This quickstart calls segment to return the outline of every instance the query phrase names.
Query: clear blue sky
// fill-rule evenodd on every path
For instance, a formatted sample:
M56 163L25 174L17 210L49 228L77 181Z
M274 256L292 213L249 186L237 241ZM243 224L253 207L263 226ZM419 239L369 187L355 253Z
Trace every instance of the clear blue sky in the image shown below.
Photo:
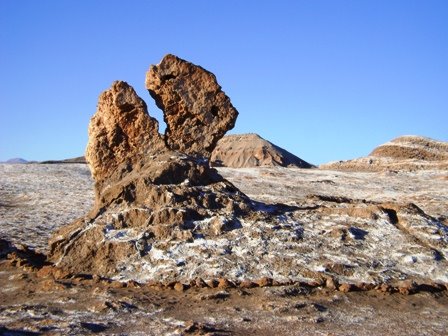
M0 0L0 161L15 157L22 157L28 160L62 159L82 155L87 141L87 125L95 111L98 95L117 79L129 82L149 105L150 113L162 122L161 112L157 110L144 87L145 73L151 64L157 64L165 54L172 53L212 71L240 114L232 133L255 132L274 143L315 164L367 155L374 147L400 135L417 134L448 142L448 1L342 0L265 1L257 0L196 1L38 0Z

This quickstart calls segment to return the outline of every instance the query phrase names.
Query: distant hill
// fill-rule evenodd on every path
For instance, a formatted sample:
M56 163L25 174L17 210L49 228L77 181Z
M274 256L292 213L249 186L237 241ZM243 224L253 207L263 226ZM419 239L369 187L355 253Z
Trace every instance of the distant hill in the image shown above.
M5 162L5 163L12 164L24 164L28 163L28 161L24 159L20 158L13 158L11 159L10 159L6 161Z
M212 153L210 161L212 165L219 166L239 168L244 167L253 167L274 166L291 167L310 168L314 166L291 153L275 145L256 134L241 134L239 135L229 135L225 136L220 140Z
M80 157L71 158L62 160L51 160L43 161L40 163L45 164L55 164L68 163L66 164L73 163L81 163L85 164L87 163L85 158L84 156L80 156Z
M322 169L374 171L389 170L409 170L432 169L448 169L448 142L437 141L426 137L411 135L407 135L399 137L377 147L366 157L359 158L351 160L331 162L318 167Z
M289 167L310 168L314 166L303 160L291 153L275 145L256 134L243 134L239 135L226 135L219 141L211 156L210 162L212 166L219 166L239 168L244 167L257 167L261 166L268 167L276 166ZM87 163L84 156L62 160L49 160L40 162L43 164L80 163Z

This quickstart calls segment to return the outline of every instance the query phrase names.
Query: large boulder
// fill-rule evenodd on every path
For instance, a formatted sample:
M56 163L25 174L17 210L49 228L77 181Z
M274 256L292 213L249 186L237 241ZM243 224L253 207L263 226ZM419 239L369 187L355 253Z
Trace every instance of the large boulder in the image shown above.
M167 125L165 136L166 143L170 149L182 152L192 156L209 158L219 139L234 126L238 113L231 103L229 97L225 95L217 81L215 75L201 67L181 59L173 55L166 55L158 65L152 65L146 75L146 87L158 106L164 113L164 119Z

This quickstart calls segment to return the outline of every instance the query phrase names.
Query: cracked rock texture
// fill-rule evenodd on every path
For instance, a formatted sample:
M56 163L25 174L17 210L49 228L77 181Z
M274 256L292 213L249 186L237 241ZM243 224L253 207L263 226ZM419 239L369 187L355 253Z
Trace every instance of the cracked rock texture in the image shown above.
M167 125L165 140L169 148L194 156L209 158L218 140L222 138L226 132L234 126L238 113L231 103L229 97L225 95L217 81L215 75L201 67L181 59L173 55L166 55L158 65L152 65L146 75L146 87L158 106L164 111L164 119Z
M111 88L105 91L100 95L96 112L89 123L89 139L86 151L86 159L90 167L93 176L97 184L97 192L101 193L103 186L120 167L123 173L132 169L133 165L141 161L141 156L159 152L165 148L161 137L158 132L158 124L157 120L149 116L146 104L136 93L130 85L123 81L117 81L112 84Z

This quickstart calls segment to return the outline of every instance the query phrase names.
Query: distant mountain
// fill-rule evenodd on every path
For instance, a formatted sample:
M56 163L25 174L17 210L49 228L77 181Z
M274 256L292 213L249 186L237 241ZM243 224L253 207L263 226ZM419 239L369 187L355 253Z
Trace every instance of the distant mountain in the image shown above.
M86 160L84 156L80 156L80 157L71 158L62 160L49 160L40 162L40 163L45 164L52 164L71 163L83 163L83 164L87 163Z
M269 167L276 166L289 167L310 168L314 166L282 148L279 147L264 139L257 134L241 134L239 135L229 135L225 136L220 140L212 153L210 161L212 165L219 166L239 168L244 167Z
M319 166L321 169L344 170L358 171L407 170L436 169L448 169L448 142L443 142L420 136L408 135L399 137L377 147L366 157L343 161L330 162Z
M8 160L4 163L13 164L23 164L28 163L28 161L24 159L20 158L13 158Z

